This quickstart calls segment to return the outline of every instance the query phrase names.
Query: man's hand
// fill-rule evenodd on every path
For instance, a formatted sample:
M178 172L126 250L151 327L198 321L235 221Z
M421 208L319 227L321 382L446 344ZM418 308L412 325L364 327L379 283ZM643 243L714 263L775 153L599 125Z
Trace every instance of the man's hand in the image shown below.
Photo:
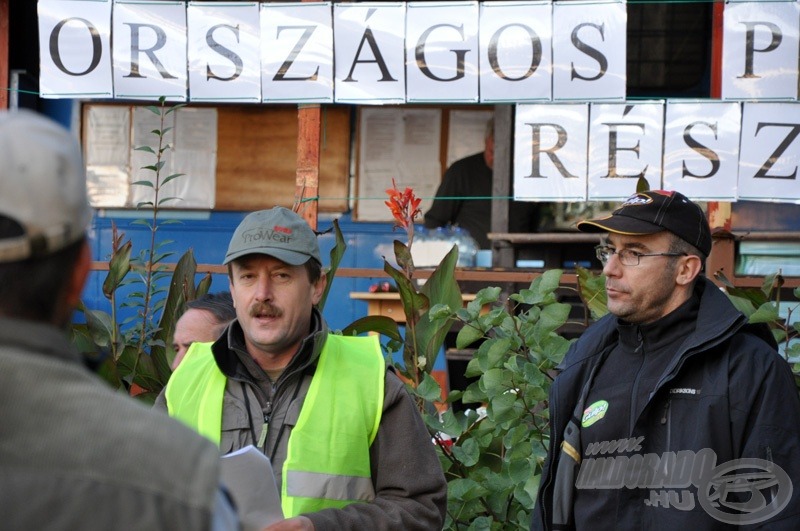
M314 526L310 519L304 516L299 516L281 521L267 527L262 531L314 531Z

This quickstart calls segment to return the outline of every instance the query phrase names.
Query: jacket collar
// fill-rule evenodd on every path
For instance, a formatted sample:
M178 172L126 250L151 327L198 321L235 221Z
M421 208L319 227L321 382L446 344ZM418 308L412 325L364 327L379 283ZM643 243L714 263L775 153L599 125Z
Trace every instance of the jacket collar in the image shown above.
M0 343L5 347L15 347L23 350L35 352L65 361L73 362L81 364L83 360L79 352L70 344L67 333L63 330L47 323L4 317L0 317Z
M695 330L687 339L681 352L684 353L689 349L714 341L718 341L727 337L747 324L747 318L735 308L726 295L711 281L703 276L696 282L694 294L700 300ZM556 369L562 371L595 357L619 339L619 319L611 314L607 314L587 329L573 346ZM764 330L752 330L764 339L765 335Z

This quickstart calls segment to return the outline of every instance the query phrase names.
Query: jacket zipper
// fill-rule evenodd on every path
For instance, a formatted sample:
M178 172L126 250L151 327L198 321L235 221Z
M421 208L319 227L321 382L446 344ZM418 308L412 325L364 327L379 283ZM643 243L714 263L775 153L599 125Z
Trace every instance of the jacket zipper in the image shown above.
M640 354L640 366L636 374L631 390L629 412L629 434L632 435L637 419L635 415L638 392L639 381L644 364L644 347L642 334L640 329L637 328L637 335L638 345L634 352Z
M666 452L670 451L671 439L671 414L670 410L671 400L672 399L668 398L664 408L663 414L661 420L662 425L666 424Z

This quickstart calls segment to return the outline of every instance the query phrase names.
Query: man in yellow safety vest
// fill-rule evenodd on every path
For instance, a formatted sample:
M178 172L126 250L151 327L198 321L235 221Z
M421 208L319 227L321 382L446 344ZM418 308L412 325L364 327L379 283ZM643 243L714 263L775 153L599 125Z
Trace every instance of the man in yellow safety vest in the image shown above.
M399 378L385 366L377 337L346 337L330 334L324 319L316 307L326 287L316 234L300 216L288 209L277 207L248 214L234 232L224 262L228 266L229 282L237 317L214 343L194 343L156 403L218 444L223 454L253 444L271 458L285 519L268 530L293 529L442 529L446 507L446 483L427 430Z

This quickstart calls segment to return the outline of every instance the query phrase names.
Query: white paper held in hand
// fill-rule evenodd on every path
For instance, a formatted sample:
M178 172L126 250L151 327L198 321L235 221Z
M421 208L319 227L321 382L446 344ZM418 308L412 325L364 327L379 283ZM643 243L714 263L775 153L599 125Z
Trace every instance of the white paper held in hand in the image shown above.
M271 463L268 457L251 444L240 449L225 455L221 459L221 480L230 493L236 506L244 531L260 530L271 524L284 519L281 507L280 497L274 477Z

